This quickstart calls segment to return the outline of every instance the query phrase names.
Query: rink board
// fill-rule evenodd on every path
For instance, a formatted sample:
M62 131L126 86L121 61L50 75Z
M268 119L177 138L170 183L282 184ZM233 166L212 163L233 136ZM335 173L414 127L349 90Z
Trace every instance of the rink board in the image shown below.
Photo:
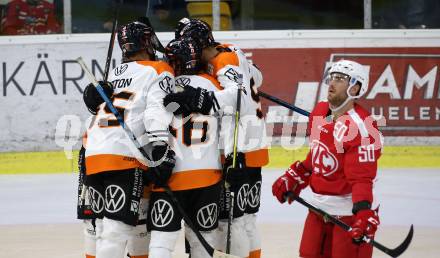
M59 152L26 152L18 153L14 152L8 153L0 153L0 174L26 174L49 173L78 172L77 163L78 151L74 151L70 153ZM379 160L379 168L440 168L440 146L386 146L382 156ZM290 165L293 161L304 159L308 150L305 146L297 149L287 149L277 146L270 148L270 162L267 168L284 168Z
M423 145L414 137L440 136L440 69L440 30L287 30L283 31L234 31L214 33L217 40L234 44L242 48L249 60L256 63L262 71L265 80L260 90L310 111L318 101L325 99L327 89L322 76L329 64L342 58L353 59L365 65L370 71L370 89L360 101L380 122L385 136L406 136L414 141L407 145ZM78 149L90 115L82 102L82 91L89 81L75 60L81 56L98 79L102 77L107 51L109 34L73 34L71 35L17 36L0 38L0 73L3 79L0 83L0 120L5 122L0 134L0 152L51 151L62 149ZM281 127L284 120L290 121L284 128L295 128L297 123L304 123L304 118L266 100L262 100L263 111L267 111L267 120L274 127L268 126L275 137L283 135ZM113 56L112 67L120 63L121 51L115 46ZM173 37L173 33L159 33L159 38L165 44Z

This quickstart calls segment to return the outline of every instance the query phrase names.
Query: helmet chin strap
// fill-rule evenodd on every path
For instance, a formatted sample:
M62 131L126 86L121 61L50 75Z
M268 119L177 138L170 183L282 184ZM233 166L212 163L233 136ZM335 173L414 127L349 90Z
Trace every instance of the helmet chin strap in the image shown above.
M350 90L354 85L355 84L351 85L347 88L347 97L344 102L340 105L336 107L332 108L330 104L329 107L329 108L332 112L336 112L343 108L349 101L353 99L357 99L359 97L355 96L351 96L349 90L350 92Z

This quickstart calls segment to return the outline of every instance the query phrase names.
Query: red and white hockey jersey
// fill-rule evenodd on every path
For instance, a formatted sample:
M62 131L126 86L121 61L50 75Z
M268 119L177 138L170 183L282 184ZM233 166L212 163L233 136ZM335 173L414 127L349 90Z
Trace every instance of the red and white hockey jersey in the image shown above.
M301 162L307 169L311 171L310 184L313 194L312 203L333 215L352 215L353 203L366 200L373 204L373 185L377 170L377 162L381 154L382 144L382 136L375 121L369 113L358 104L354 104L354 108L350 110L333 122L328 102L320 102L310 114L309 131L310 150L305 161Z
M220 109L224 115L222 121L222 137L221 145L224 149L225 156L233 152L233 135L235 123L235 113L238 87L241 83L243 89L241 101L239 133L237 150L245 154L247 166L252 167L262 167L268 163L268 145L265 124L258 95L258 88L262 82L262 77L261 72L250 64L243 53L238 47L231 45L221 45L217 47L220 52L217 56L210 61L208 67L208 72L218 80L223 90L214 93L218 103L217 109ZM254 84L255 85L251 85L251 78ZM238 79L241 74L242 80Z
M109 75L109 81L113 82L114 92L112 102L124 118L126 124L137 138L141 146L154 141L168 141L169 135L168 127L172 120L173 114L166 111L163 105L163 98L174 89L174 77L172 69L167 63L159 61L132 61L134 62L123 63L116 67ZM91 174L115 170L121 170L138 167L142 167L142 164L147 164L144 158L128 138L113 113L102 102L93 125L88 131L88 135L86 151L86 160L87 174Z

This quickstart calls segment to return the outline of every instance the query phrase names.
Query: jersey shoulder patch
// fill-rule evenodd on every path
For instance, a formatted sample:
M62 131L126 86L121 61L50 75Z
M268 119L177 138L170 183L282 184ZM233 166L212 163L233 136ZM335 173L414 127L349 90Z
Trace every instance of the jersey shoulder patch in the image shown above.
M175 78L175 83L176 87L185 88L185 86L192 86L190 85L191 81L191 78L188 76L182 75Z

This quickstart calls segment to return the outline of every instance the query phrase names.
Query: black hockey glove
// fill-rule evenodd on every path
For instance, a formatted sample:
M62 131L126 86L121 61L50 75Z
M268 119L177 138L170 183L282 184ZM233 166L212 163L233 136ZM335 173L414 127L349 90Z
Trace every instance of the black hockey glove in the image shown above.
M148 172L147 174L149 178L148 179L155 184L155 186L161 187L165 185L170 177L171 177L172 171L175 165L175 152L169 148L168 144L162 141L154 142L148 144L143 148L147 156L146 158L150 161Z
M225 160L225 162L223 168L223 172L225 180L230 186L232 191L237 190L245 183L248 181L248 174L245 168L245 158L244 153L239 152L238 154L237 152L237 163L235 168L232 167L233 161L232 154L228 156Z
M90 113L94 115L97 113L99 105L103 103L104 101L97 90L95 86L91 83L89 84L88 84L84 90L83 95L83 99ZM108 98L111 98L113 94L113 86L111 82L109 82L99 81L99 83L102 87L105 93Z
M164 99L163 103L165 107L177 115L184 113L200 113L206 115L208 115L213 106L213 102L215 98L213 92L200 88L194 88L190 86L185 86L184 90L180 92L168 94ZM175 103L179 106L177 107L172 103Z

